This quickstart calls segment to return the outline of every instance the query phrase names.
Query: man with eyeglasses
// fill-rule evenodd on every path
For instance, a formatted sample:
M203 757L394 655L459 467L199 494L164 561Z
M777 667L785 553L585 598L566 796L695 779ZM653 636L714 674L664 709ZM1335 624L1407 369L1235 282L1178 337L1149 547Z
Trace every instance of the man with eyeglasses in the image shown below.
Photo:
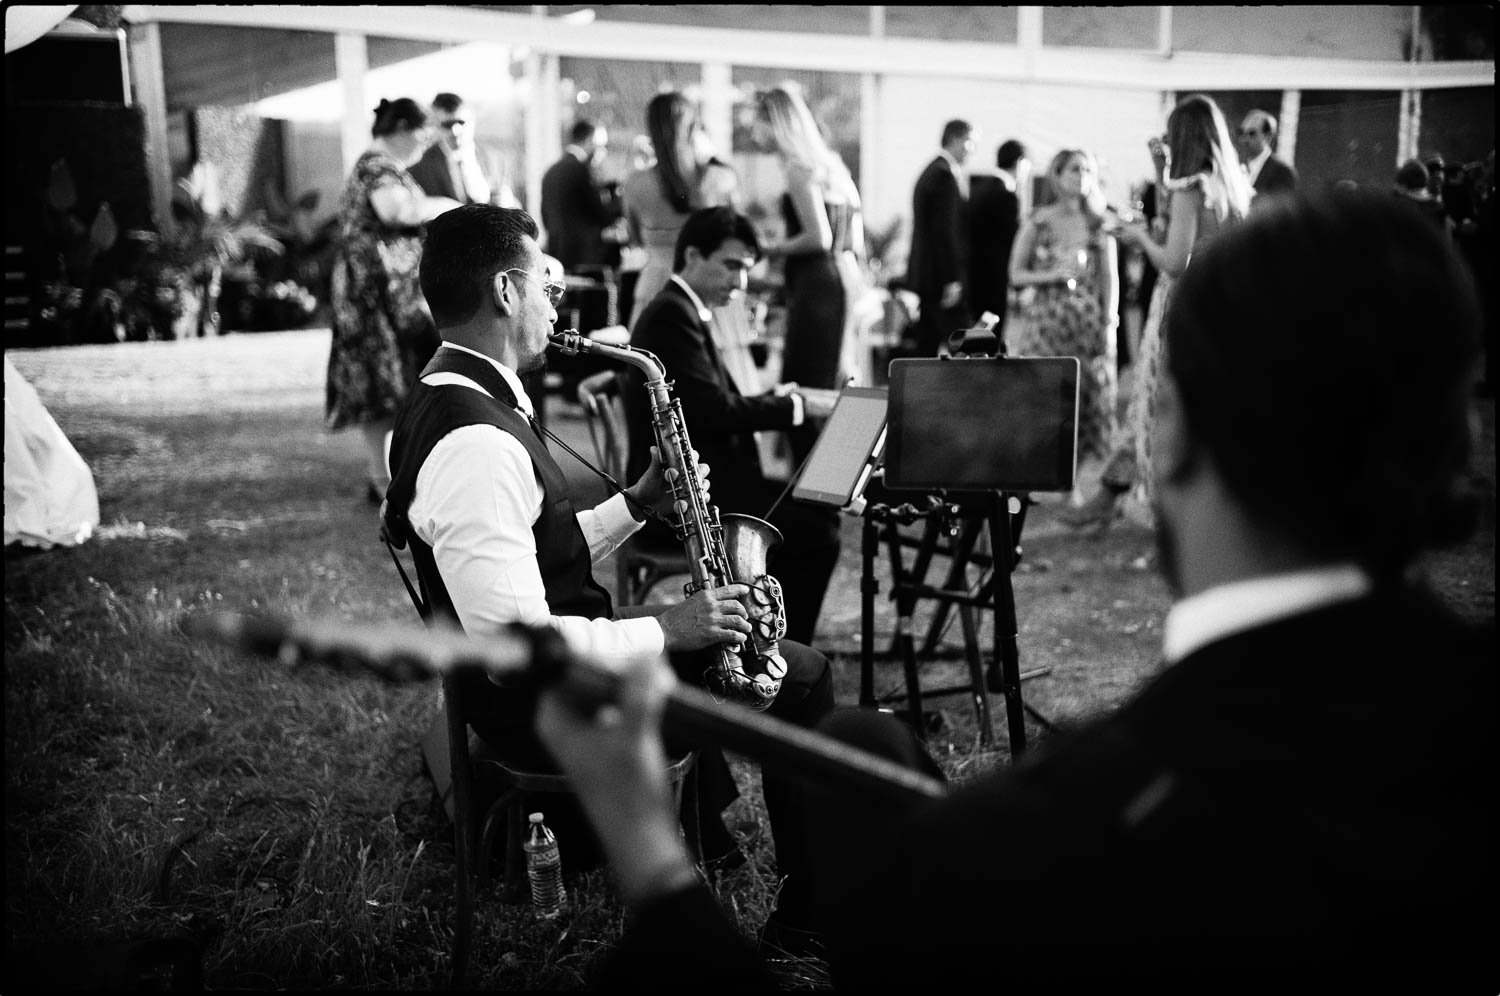
M696 680L707 666L697 650L744 641L751 628L739 599L750 591L738 584L702 591L675 605L632 608L635 618L617 618L610 595L595 579L592 568L642 526L647 508L668 515L672 501L659 460L654 458L633 485L591 509L575 510L567 480L544 440L522 377L542 369L562 290L537 244L539 229L527 212L490 205L462 205L429 223L420 269L420 283L443 342L397 413L390 455L392 482L382 514L386 532L399 545L408 544L435 615L458 623L470 635L492 634L511 622L556 630L576 653L609 666L666 652L685 680ZM532 731L533 692L496 686L480 673L460 677L462 706L474 731L506 760L529 770L556 770ZM804 647L805 668L783 643L789 672L781 694L789 708L800 695L819 707L803 723L808 726L832 707L832 684L826 659ZM588 863L592 836L570 799L548 803L548 821L568 843L562 851L571 869ZM699 809L716 819L713 778L731 778L721 756L711 769L700 753Z
M1238 145L1241 158L1255 192L1255 203L1261 203L1275 196L1295 193L1298 177L1293 167L1273 155L1277 132L1277 120L1266 111L1256 109L1249 112L1243 120L1238 133Z
M436 95L431 106L431 120L436 129L436 137L417 164L409 169L410 174L428 195L449 197L462 203L489 203L491 199L491 186L480 165L474 138L473 122L465 117L464 100L455 94L444 92Z

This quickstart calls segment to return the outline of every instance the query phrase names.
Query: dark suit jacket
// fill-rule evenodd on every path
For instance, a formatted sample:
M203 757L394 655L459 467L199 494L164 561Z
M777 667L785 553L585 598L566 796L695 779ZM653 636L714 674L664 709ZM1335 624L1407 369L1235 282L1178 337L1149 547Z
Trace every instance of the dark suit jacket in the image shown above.
M676 398L680 399L689 437L702 462L709 465L712 500L722 511L764 515L767 487L753 431L791 429L794 411L792 398L766 394L745 398L732 381L707 328L688 296L672 281L643 310L631 336L631 345L652 352L662 362ZM635 481L649 464L649 449L655 441L643 376L632 367L623 401L629 431L630 447L628 480Z
M890 813L895 829L873 849L887 857L865 866L827 941L835 989L946 992L993 986L995 966L985 959L957 957L1006 940L1005 985L1017 992L1076 992L1138 986L1156 993L1265 992L1291 978L1316 991L1494 992L1493 913L1478 916L1496 889L1492 787L1495 783L1495 632L1459 622L1426 593L1394 590L1285 619L1212 643L1171 667L1114 714L1043 745L1020 764L977 777L905 819ZM706 889L676 893L643 910L620 944L615 963L710 980L721 972L728 986L753 984L760 965L748 948L708 938ZM687 960L639 957L663 950L669 941ZM1431 740L1423 727L1440 717L1442 734ZM684 982L652 976L664 989Z
M971 311L976 315L990 310L1003 320L1006 313L1009 256L1019 228L1020 199L999 177L976 175L971 178L969 209L970 223L970 261L966 289Z
M602 237L603 228L614 220L604 193L595 184L587 165L568 152L543 174L541 208L542 221L547 233L547 252L559 259L565 269L571 270L580 265L599 265L605 263L606 250Z
M1264 164L1254 183L1254 190L1258 196L1271 196L1279 194L1290 194L1294 192L1297 184L1297 174L1293 168L1273 155Z
M429 196L447 197L463 203L475 203L472 199L456 190L444 152L438 143L434 142L426 151L418 162L407 171Z
M968 203L961 193L958 182L947 159L939 155L926 167L915 185L913 197L913 227L906 279L907 286L922 297L938 296L945 285L954 281L963 281L968 277L969 229L966 216Z

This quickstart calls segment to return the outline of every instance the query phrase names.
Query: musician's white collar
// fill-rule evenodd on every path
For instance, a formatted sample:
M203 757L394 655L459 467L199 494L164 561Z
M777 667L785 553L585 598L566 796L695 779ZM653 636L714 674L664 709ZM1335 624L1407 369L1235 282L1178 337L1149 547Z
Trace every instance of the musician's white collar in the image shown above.
M712 311L703 302L687 282L682 279L678 274L674 273L670 279L685 292L696 309L700 319L705 324L711 323L713 316Z
M534 415L534 407L531 400L525 391L518 375L512 370L488 356L470 348L448 341L443 341L440 348L461 351L483 359L495 367L512 391L521 410L528 415ZM478 384L457 374L447 375L440 374L425 378L423 382L433 385L462 381L482 393L490 394Z
M1212 642L1291 616L1362 597L1373 589L1373 582L1361 568L1352 564L1336 564L1322 567L1254 578L1217 586L1177 602L1168 612L1164 625L1163 641L1164 659L1174 664Z

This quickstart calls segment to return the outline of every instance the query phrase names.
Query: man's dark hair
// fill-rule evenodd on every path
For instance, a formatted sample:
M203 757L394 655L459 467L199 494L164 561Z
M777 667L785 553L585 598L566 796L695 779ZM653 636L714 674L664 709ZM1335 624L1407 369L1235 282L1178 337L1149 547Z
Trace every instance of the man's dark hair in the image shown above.
M1175 287L1164 325L1164 352L1190 437L1202 446L1227 488L1252 519L1307 555L1358 562L1382 580L1395 580L1422 550L1463 539L1473 528L1477 503L1463 491L1470 446L1470 405L1477 353L1479 314L1472 279L1449 243L1413 205L1388 196L1354 190L1315 200L1293 198L1267 207L1199 253Z
M746 217L726 206L696 210L688 219L680 232L675 246L673 272L679 272L684 268L686 250L690 247L696 248L705 257L710 255L729 239L738 239L750 248L756 260L761 258L761 248L754 227Z
M997 168L1009 171L1013 170L1018 162L1026 156L1026 151L1022 143L1014 139L1010 139L1001 144L997 151L996 160Z
M452 114L457 112L463 105L463 99L457 95L449 92L441 92L436 95L431 103L433 107L446 113Z
M536 223L524 210L484 204L470 204L444 212L428 224L419 271L421 288L438 328L450 327L472 318L490 292L490 280L496 272L512 267L526 267L530 261L525 239L535 240L540 232Z
M582 144L592 139L599 126L597 122L589 119L581 119L572 126L570 133L570 141L575 144Z
M427 123L428 115L413 99L404 97L393 100L382 99L374 111L374 118L371 130L372 137L383 137L404 130L417 130Z
M960 119L955 119L947 122L944 127L940 143L942 147L948 146L951 142L966 137L972 133L972 127L968 122Z

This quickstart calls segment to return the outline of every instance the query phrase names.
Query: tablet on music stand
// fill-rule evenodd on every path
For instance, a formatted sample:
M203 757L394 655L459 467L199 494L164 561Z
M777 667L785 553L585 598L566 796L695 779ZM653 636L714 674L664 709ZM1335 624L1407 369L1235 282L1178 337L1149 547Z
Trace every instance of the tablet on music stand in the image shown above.
M1080 363L1073 357L1033 358L995 357L970 359L897 359L890 365L890 433L885 454L885 487L898 490L1003 491L1071 491L1075 481Z
M887 397L885 390L876 388L846 388L841 392L828 421L810 453L805 467L792 493L794 499L846 509L861 494L883 448L886 427Z

